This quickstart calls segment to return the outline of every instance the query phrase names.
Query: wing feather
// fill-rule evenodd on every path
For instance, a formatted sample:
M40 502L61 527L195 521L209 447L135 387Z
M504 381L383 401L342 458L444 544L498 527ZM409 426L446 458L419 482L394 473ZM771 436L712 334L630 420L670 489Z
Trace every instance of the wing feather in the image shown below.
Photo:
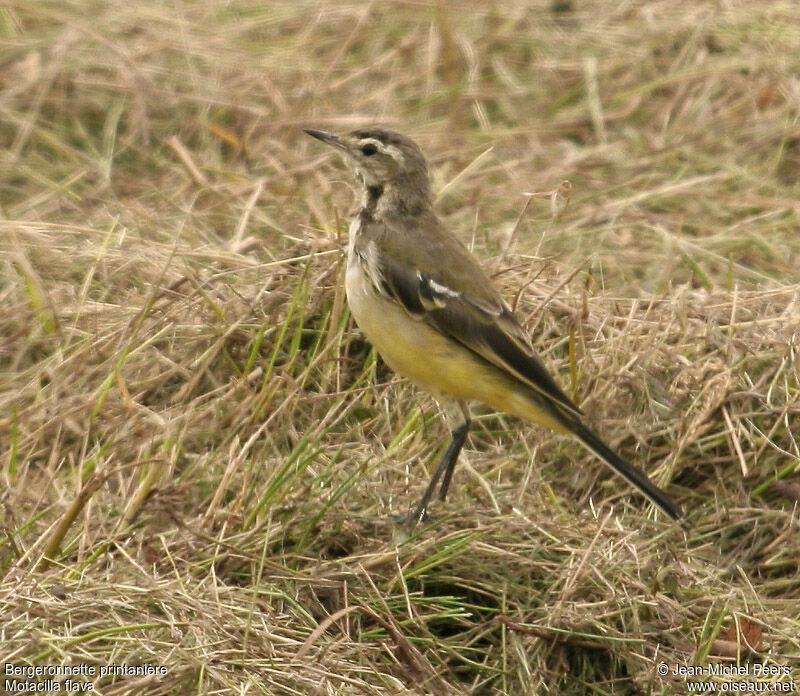
M426 273L405 264L394 263L391 259L378 254L384 292L404 307L412 317L425 322L443 334L458 342L498 368L510 374L556 403L565 410L575 415L583 415L581 411L561 389L531 347L515 317L498 296L496 303L489 303L486 298L476 302L469 294L448 286L445 280L434 273ZM478 281L490 282L481 269Z

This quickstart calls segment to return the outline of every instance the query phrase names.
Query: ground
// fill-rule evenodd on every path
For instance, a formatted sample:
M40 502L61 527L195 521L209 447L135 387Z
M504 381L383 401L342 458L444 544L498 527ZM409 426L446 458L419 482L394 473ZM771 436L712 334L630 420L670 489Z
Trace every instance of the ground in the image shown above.
M0 497L0 679L28 683L71 678L106 694L684 694L696 678L721 690L743 682L752 690L800 688L799 375L800 315L800 11L793 2L433 2L333 2L14 0L0 8ZM575 443L503 415L480 411L447 499L409 537L393 520L415 504L448 433L434 401L388 370L350 320L341 284L347 219L356 199L354 181L334 152L303 134L303 126L339 131L375 122L409 133L429 156L439 216L485 264L552 371L606 439L683 505L687 523L673 524Z

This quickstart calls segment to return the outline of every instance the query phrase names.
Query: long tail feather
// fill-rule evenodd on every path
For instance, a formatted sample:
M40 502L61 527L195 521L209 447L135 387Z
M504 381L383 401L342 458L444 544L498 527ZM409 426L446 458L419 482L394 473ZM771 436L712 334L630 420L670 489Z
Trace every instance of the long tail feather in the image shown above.
M683 516L680 506L676 503L663 491L650 481L648 477L640 470L626 461L607 446L596 433L581 423L573 422L570 426L570 430L593 452L612 468L616 472L628 481L673 519L677 521Z

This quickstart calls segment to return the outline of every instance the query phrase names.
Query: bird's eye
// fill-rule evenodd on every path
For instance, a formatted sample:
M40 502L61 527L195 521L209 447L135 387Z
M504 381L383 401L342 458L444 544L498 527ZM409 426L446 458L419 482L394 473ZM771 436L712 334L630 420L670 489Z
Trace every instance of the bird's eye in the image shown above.
M366 156L370 156L374 155L377 151L377 147L372 143L368 143L361 147L361 152Z

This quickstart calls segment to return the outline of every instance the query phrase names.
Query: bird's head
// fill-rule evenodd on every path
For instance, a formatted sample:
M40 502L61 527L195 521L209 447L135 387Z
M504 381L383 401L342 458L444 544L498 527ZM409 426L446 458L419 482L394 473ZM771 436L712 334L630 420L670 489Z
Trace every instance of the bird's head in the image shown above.
M430 185L426 163L423 153L415 142L403 134L379 127L357 129L349 133L340 135L313 129L304 129L306 133L339 150L343 153L348 164L365 188L375 187L405 189L416 193L423 192L429 197Z

